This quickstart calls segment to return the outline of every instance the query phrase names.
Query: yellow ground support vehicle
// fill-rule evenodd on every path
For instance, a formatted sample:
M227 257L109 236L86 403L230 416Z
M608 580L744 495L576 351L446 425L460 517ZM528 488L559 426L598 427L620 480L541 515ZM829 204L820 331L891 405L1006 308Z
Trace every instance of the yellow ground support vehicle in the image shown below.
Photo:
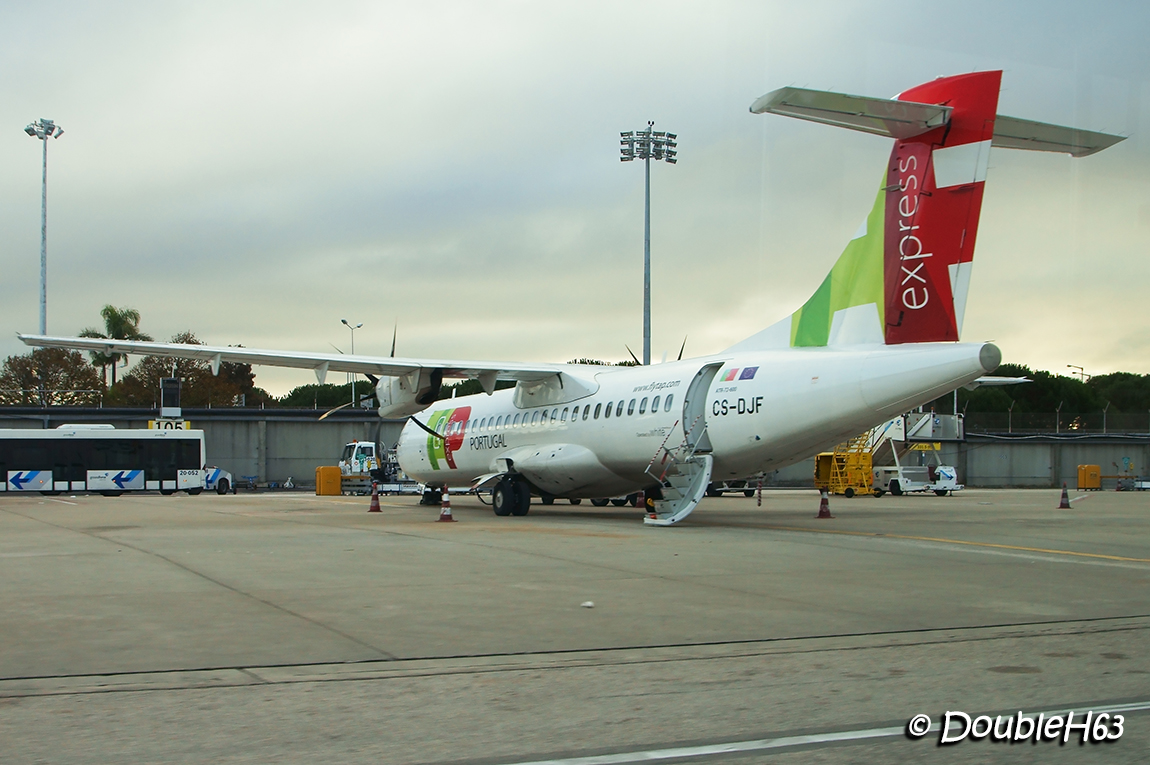
M817 454L815 463L814 482L816 488L849 498L858 495L873 495L873 460L870 432L855 437L835 447L834 451Z

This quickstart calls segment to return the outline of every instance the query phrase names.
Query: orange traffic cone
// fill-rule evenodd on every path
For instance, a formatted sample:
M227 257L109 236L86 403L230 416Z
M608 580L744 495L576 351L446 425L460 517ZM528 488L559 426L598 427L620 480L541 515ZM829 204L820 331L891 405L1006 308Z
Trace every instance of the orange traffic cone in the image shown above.
M378 495L378 488L377 483L373 480L372 485L371 499L368 513L369 512L381 512L381 510Z
M442 493L441 513L436 522L455 522L451 512L449 492L445 487Z
M1060 503L1058 509L1070 509L1071 505L1069 500L1066 483L1064 482L1062 490Z
M818 514L815 518L822 519L829 519L834 518L829 509L828 494L826 489L821 490L821 496L819 510Z

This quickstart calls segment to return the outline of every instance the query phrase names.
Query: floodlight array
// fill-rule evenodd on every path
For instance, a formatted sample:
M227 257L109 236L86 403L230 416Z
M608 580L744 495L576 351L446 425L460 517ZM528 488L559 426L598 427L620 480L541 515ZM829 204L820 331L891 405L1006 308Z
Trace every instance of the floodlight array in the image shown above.
M63 129L56 125L53 120L45 119L41 119L26 126L25 131L29 136L36 137L43 140L49 137L59 137L64 133Z
M635 159L665 161L670 164L675 164L677 160L677 134L667 132L653 131L653 122L649 122L647 129L642 131L629 131L620 133L621 161L627 162Z

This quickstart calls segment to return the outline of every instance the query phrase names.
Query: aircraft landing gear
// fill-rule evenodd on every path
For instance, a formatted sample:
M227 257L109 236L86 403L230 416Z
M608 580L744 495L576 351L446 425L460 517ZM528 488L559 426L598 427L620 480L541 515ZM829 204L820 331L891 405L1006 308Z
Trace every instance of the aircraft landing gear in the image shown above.
M509 477L505 477L498 482L492 492L492 505L494 512L497 516L506 516L510 515L523 516L529 512L530 500L530 489L526 482Z
M440 506L442 502L442 490L434 487L427 487L424 491L419 505L434 506Z

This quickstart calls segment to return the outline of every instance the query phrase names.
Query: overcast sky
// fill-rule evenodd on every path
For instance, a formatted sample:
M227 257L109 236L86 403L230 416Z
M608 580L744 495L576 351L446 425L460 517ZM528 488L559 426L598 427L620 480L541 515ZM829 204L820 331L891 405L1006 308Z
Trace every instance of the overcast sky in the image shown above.
M365 326L355 334L357 353L386 355L398 321L398 355L517 360L620 359L642 350L642 164L618 162L618 133L651 121L680 135L680 163L652 167L653 358L676 354L686 335L688 356L717 352L794 311L818 286L871 206L890 148L888 139L747 111L757 96L786 84L887 97L939 75L1003 68L999 113L1131 136L1111 150L1086 158L993 150L963 339L997 341L1006 360L1062 373L1072 363L1095 373L1150 370L1146 307L1150 292L1150 146L1141 129L1150 125L1150 11L1145 3L860 2L696 3L5 3L0 6L0 357L26 350L13 333L38 331L40 147L22 128L39 117L55 119L67 132L49 145L48 333L73 334L98 322L104 304L138 308L144 330L160 341L187 329L210 344L321 351L350 346L341 317ZM309 372L262 368L256 383L278 394L315 379Z

